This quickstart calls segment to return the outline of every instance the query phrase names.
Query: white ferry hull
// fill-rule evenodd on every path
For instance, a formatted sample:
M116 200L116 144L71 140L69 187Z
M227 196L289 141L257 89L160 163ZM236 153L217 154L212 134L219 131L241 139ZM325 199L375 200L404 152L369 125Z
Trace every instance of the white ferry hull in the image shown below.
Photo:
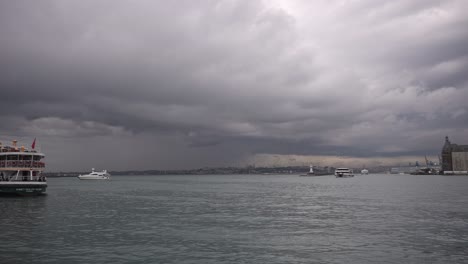
M345 178L354 177L354 174L336 174L336 176L335 174L336 178Z
M17 195L26 196L41 195L45 193L46 192L47 184L46 182L22 182L16 181L18 182L0 182L0 195Z

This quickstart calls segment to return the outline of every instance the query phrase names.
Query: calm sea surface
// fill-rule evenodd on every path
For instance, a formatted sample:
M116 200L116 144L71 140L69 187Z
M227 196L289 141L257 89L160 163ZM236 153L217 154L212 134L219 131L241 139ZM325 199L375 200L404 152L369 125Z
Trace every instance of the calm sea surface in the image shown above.
M49 178L48 195L41 197L0 197L0 263L468 263L468 177L393 175L369 175L337 180L333 176L313 177L301 177L294 175L254 175L222 176L114 176L111 181L80 181L76 178Z

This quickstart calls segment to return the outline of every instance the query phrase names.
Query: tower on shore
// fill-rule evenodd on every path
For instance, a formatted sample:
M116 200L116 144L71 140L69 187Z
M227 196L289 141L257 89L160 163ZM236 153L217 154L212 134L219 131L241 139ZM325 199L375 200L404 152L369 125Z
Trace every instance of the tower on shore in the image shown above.
M443 172L450 171L468 171L468 145L462 145L452 144L447 136L446 136L444 145L442 149L441 156L442 163L441 164L441 168Z

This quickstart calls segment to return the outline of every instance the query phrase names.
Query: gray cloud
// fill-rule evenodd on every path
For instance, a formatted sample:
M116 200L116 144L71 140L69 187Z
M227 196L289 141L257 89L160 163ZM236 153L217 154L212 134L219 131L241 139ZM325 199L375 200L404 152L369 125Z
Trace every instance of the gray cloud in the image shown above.
M91 167L96 158L76 154L66 155L69 149L81 154L96 144L100 154L139 147L132 155L114 153L102 165L118 169L163 167L168 168L231 164L243 161L256 154L341 155L362 157L437 154L445 135L453 136L453 141L466 139L468 115L466 100L468 96L468 20L463 12L468 6L464 1L362 1L356 2L330 1L185 1L140 1L136 2L116 1L24 1L0 3L0 120L0 135L4 141L15 136L25 140L35 137L41 138L53 169L71 169ZM72 160L80 155L80 163Z

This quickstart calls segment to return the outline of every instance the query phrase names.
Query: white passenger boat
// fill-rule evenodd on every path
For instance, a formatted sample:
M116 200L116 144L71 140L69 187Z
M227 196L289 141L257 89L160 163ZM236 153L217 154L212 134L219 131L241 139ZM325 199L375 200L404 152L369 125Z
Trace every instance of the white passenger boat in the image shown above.
M369 174L369 171L367 169L363 169L362 171L361 169L361 174L365 175Z
M46 177L41 174L45 168L45 163L41 161L45 156L43 153L39 153L34 149L35 145L35 139L30 150L23 146L19 147L17 145L17 141L14 139L11 146L3 146L0 142L0 194L31 195L39 195L45 192L47 187Z
M96 172L93 168L91 173L83 175L79 175L78 178L81 180L109 180L111 175L106 171L108 170L104 170L100 172Z
M348 168L337 168L335 171L335 175L337 178L341 178L354 177L353 170Z

